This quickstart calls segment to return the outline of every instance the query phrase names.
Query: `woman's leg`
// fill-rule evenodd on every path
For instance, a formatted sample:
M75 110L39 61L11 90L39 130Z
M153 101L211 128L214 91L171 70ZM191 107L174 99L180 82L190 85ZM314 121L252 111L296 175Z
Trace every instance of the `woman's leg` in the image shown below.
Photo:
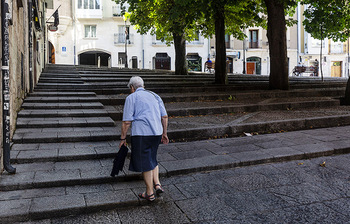
M160 184L159 175L159 166L157 165L152 171L154 185Z
M143 172L142 175L143 175L144 181L146 185L146 192L149 196L150 195L154 193L153 190L153 170L151 171Z

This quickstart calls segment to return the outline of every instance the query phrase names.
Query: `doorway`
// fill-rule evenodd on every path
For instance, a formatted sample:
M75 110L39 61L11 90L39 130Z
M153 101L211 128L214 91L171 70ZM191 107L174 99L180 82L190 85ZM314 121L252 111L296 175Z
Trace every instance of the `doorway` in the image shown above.
M259 74L260 76L261 72L261 58L257 57L250 57L248 58L247 59L247 64L246 62L247 69L246 67L247 73L248 74Z
M342 75L342 62L340 61L335 61L337 62L332 62L331 71L331 77L341 77Z
M111 56L110 54L98 51L91 51L87 52L79 54L79 64L82 65L98 65L98 59L100 56L100 66L108 66L108 61Z
M52 43L50 41L49 43L49 50L48 52L49 56L48 54L49 58L49 63L51 64L55 64L55 49Z

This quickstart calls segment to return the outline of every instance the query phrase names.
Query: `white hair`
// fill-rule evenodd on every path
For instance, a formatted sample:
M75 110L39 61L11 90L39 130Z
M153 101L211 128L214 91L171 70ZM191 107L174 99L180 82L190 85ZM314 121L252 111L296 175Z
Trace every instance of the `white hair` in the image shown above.
M131 77L127 86L129 87L127 88L131 88L131 86L133 86L135 90L140 87L144 87L144 82L142 78L138 76L135 76Z

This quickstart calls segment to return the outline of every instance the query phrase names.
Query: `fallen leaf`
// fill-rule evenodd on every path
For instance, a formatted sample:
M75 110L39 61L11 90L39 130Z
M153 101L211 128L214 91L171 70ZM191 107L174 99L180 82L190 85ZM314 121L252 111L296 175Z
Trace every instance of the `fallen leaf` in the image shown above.
M322 167L326 167L326 162L325 161L319 165Z
M303 165L305 163L298 163L298 165Z

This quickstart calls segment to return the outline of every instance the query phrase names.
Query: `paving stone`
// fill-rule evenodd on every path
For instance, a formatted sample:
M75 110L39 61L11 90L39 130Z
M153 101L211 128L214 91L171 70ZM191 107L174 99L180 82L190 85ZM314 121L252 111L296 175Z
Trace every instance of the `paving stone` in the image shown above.
M186 160L166 161L164 161L160 162L160 166L161 164L167 171L169 175L175 175L184 174L189 172L193 172L200 171L200 168L198 167L205 167L205 164L198 162L198 159L186 159Z
M78 215L76 216L71 216L60 218L48 220L50 222L48 223L37 223L40 224L87 224L106 223L117 224L121 224L120 220L119 215L116 210L111 210L113 211L103 211L95 213Z
M179 160L190 159L198 158L208 156L213 155L212 153L206 150L197 150L193 151L187 151L183 152L171 153L172 156Z
M284 200L301 204L308 204L326 200L329 200L336 199L337 196L331 193L329 193L314 185L307 183L302 183L302 184L291 186L283 186L276 188L270 188L269 191L276 195L277 195Z
M34 198L31 205L30 210L30 214L32 218L37 219L42 219L56 217L71 215L78 214L82 213L86 208L86 204L84 199L84 195L80 194L75 195L66 195L62 196L48 197Z
M37 171L35 175L34 182L33 181L34 186L42 186L46 187L55 186L61 186L65 184L67 184L71 185L75 183L77 184L79 183L81 179L80 172L79 170L73 170L70 169L66 170L59 170L59 173L55 170L45 171Z
M72 161L56 162L55 165L55 169L56 171L65 170L82 170L80 171L86 170L99 169L102 167L100 162L98 161L100 160L81 160L79 161Z
M336 213L319 202L318 204L313 204L309 206L299 206L280 209L275 210L268 213L258 213L250 219L254 223L279 223L282 219L286 223L347 223L346 217L340 214Z
M33 150L38 150L39 148L39 144L37 143L33 143L35 144L13 144L11 147L12 152L15 151L23 151L28 150L32 151Z
M0 222L3 223L10 223L16 221L23 221L27 219L28 219L28 213L30 208L31 200L29 199L22 199L20 200L15 200L1 201L0 206Z
M244 144L246 145L235 146L217 147L209 150L215 154L219 155L226 154L242 152L251 151L257 151L261 149L263 149L262 148L253 144Z
M166 161L173 161L178 160L170 154L168 153L160 153L157 155L157 159L159 162Z
M70 195L71 194L82 194L91 193L104 192L108 192L113 191L113 188L111 184L98 184L94 185L83 185L67 186L66 189L66 194Z
M95 158L97 157L96 152L95 150L88 148L66 148L62 149L59 149L58 156L59 158L72 159L77 158L77 157L81 159L84 158Z
M271 155L274 159L274 161L278 161L295 160L302 159L305 157L305 153L294 149L290 147L283 147L279 148L273 148L261 150L265 153Z
M275 141L272 141L256 143L254 144L262 148L266 149L277 148L291 146L296 145L293 142L289 141L273 140Z
M13 165L16 169L16 173L24 173L29 172L42 171L53 170L54 168L54 162L35 162L35 161L31 163L17 164L13 164Z
M290 147L292 148L305 153L305 155L309 158L321 156L331 155L334 153L334 149L331 147L327 145L323 144L308 144L304 145L292 146Z
M30 189L22 190L8 191L4 191L0 192L0 201L16 200L25 199L30 199L40 197L53 196L64 195L66 194L65 187L60 187L56 188L50 188Z
M148 223L162 223L166 224L179 223L187 223L190 221L183 212L173 203L161 203L153 205L155 209L150 210L148 206L141 206L131 210L129 208L128 210L124 209L119 209L118 212L120 219L122 223L133 223L137 224Z
M26 151L20 151L17 157L16 156L17 160L25 161L29 162L34 161L36 162L45 161L48 159L54 160L52 159L57 159L58 155L58 150L56 149L52 150L52 149L49 150L44 150Z
M2 174L1 176L0 189L3 190L15 190L27 188L31 186L34 180L34 176L35 172L30 171L28 172L21 172L23 173L18 172L14 175L10 175Z
M272 162L272 159L270 155L265 153L261 150L259 151L255 151L241 152L229 154L232 157L240 161L240 165L245 166L250 165L254 165L264 163Z
M175 202L180 209L185 212L187 216L190 220L190 222L198 222L206 220L215 221L227 221L233 218L237 215L236 211L232 208L224 205L221 201L214 196L208 195L204 197L198 198L179 201ZM219 204L222 206L215 206Z
M92 193L87 193L85 194L85 198L87 206L90 211L96 210L107 209L111 209L119 207L130 206L134 205L134 206L139 204L139 201L135 194L129 189L123 189L125 190L111 191Z

